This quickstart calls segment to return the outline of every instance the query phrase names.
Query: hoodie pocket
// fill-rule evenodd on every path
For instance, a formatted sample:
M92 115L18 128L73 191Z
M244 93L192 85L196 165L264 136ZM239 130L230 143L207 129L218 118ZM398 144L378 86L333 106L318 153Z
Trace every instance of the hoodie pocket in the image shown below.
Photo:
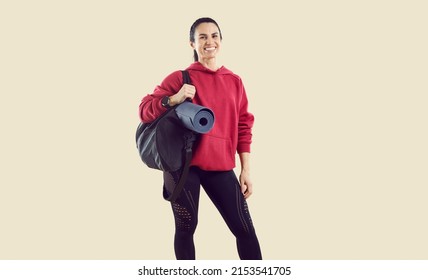
M197 150L195 154L195 161L202 163L202 165L212 169L216 169L219 167L225 167L234 166L235 162L234 153L232 147L232 143L230 139L223 138L205 134L200 140Z

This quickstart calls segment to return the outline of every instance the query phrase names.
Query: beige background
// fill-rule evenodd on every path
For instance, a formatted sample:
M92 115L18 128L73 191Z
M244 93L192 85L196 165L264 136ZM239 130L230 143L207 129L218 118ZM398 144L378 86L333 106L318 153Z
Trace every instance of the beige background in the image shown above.
M188 44L188 30L195 19L204 16L214 17L222 28L224 39L220 62L241 76L246 86L252 111L256 117L252 158L252 176L256 190L249 202L265 259L428 259L428 229L426 225L428 185L427 111L428 77L427 6L423 1L91 1L2 1L0 5L0 87L1 163L0 190L0 259L173 259L173 220L169 204L161 198L161 173L144 167L138 156L134 140L139 102L170 72L185 67L192 62L192 52ZM200 221L195 239L198 259L238 259L234 240L212 204L203 192L200 209Z

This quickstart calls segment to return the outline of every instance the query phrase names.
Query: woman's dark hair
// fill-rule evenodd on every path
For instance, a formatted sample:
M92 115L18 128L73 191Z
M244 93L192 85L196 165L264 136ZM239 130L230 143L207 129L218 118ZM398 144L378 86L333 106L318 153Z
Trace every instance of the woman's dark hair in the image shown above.
M195 41L195 32L197 27L202 23L212 23L216 25L219 31L220 38L222 41L222 34L219 26L216 21L211 18L207 17L203 17L196 20L192 25L190 29L190 40L193 44ZM195 62L198 61L198 56L196 50L194 50L194 60Z

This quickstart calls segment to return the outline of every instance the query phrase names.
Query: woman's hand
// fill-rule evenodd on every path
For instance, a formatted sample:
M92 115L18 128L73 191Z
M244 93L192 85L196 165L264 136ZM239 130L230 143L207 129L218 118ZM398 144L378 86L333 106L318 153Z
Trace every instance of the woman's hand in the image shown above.
M242 170L240 175L239 178L241 187L241 191L244 196L245 199L249 198L251 195L253 191L252 184L252 182L249 175L249 172L245 170Z
M249 198L251 195L253 191L253 187L252 182L250 178L250 153L246 152L244 152L239 154L241 165L241 173L239 177L239 179L241 187L241 191L244 196L245 199Z
M170 101L169 102L170 106L174 106L180 104L186 100L187 99L193 99L195 95L196 91L196 89L193 85L185 84L184 84L178 92L170 97Z

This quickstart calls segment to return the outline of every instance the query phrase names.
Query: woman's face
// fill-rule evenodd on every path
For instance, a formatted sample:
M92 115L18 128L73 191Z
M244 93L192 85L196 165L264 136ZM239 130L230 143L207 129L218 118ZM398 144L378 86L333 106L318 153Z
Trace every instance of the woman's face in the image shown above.
M197 26L195 33L195 42L191 42L191 46L196 50L200 60L205 60L215 58L220 49L221 42L219 29L217 27L214 23L202 23Z

